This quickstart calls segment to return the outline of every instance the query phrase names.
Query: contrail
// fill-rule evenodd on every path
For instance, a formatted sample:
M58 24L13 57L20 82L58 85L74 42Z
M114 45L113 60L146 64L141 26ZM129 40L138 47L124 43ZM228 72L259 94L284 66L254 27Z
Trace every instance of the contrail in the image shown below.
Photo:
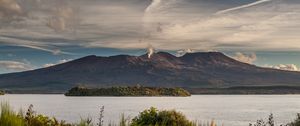
M219 10L216 14L218 15L219 14L229 13L227 12L235 11L241 9L250 7L258 5L263 3L273 1L271 0L258 0L258 1L248 4L236 7L224 10L220 11Z
M161 2L161 0L152 0L152 3L145 9L145 13L148 13L153 9L158 6Z

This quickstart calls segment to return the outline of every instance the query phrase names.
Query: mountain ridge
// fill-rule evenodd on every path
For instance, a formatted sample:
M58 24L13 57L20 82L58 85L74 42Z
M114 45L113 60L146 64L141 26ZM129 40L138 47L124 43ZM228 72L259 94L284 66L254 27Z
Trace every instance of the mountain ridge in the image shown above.
M140 84L145 86L164 87L211 88L220 88L238 86L271 86L275 85L300 86L300 72L284 71L267 68L258 67L254 65L243 63L231 58L220 52L206 52L188 53L182 56L178 57L166 52L156 52L150 58L145 54L140 56L120 55L106 57L93 55L88 56L64 63L49 67L24 72L4 74L0 75L0 88L7 90L38 90L48 92L63 92L77 85L86 85L92 87L130 86Z

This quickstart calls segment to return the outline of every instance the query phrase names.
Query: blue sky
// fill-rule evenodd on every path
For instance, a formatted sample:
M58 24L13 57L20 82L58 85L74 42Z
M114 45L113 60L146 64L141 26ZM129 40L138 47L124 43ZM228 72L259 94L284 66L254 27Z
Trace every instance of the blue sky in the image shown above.
M122 54L138 55L146 53L147 48L151 45L158 51L168 51L175 55L177 51L188 50L188 52L205 51L220 51L240 61L264 67L269 67L287 70L299 70L295 67L300 66L300 21L300 2L296 0L184 0L0 0L0 73L5 73L23 71L45 67L65 62L88 55L108 56Z

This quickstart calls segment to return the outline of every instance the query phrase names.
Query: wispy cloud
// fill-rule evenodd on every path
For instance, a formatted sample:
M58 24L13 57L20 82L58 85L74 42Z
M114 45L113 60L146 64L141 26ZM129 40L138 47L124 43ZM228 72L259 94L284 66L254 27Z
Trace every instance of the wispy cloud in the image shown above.
M16 71L20 71L31 70L33 67L28 63L21 62L15 61L7 61L3 60L5 61L1 60L3 61L0 60L0 68L8 70Z
M207 50L208 49L215 49L220 50L225 49L220 45L240 45L226 49L242 49L251 51L260 50L288 50L300 48L300 45L295 43L299 38L295 32L299 30L294 28L300 25L297 21L300 17L299 12L293 9L292 5L285 1L273 3L272 4L266 1L262 1L260 2L256 2L246 6L241 7L249 7L246 11L242 11L238 13L234 13L226 15L214 15L198 18L190 18L191 21L186 18L182 19L182 21L176 21L170 20L171 23L163 26L163 32L152 36L154 38L153 42L156 47L161 48L177 49L184 48L194 48ZM261 3L266 3L261 6L267 6L253 9L250 8ZM158 40L165 41L164 44L154 42ZM285 5L283 9L282 5ZM296 4L295 6L300 6Z
M124 48L145 48L149 42L157 49L178 50L192 48L198 50L230 50L234 49L254 51L257 50L293 50L300 49L299 38L300 15L299 10L300 4L296 2L291 3L289 0L249 0L250 4L243 1L231 1L216 0L212 1L202 0L150 0L146 1L136 0L122 0L118 1L104 0L87 0L83 2L80 0L37 0L20 1L10 0L1 0L0 11L2 17L10 15L13 17L27 17L21 21L12 21L7 25L3 25L4 18L0 18L0 26L3 26L0 32L0 35L23 36L30 38L42 38L46 39L53 38L73 40L74 41L59 41L47 42L35 40L31 41L19 39L10 39L1 37L1 43L10 45L21 46L46 51L55 54L59 54L68 53L63 51L64 45L69 46L81 46L82 48L97 47ZM224 45L236 45L234 46L224 48ZM15 32L22 30L25 32ZM59 43L61 46L55 46Z
M35 41L31 41L19 39L7 37L0 36L0 41L1 41L0 43L4 43L8 45L18 46L23 47L39 50L49 52L55 55L64 54L71 54L71 53L60 51L62 50L56 49L50 49L50 46L44 43Z

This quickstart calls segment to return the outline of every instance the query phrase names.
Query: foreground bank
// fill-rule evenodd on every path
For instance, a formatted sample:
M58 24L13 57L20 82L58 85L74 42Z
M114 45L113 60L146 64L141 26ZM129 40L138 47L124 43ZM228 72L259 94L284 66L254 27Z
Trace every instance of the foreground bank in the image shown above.
M200 122L187 119L186 116L179 112L174 110L158 110L152 107L143 111L139 113L139 115L131 119L126 117L123 113L119 122L113 122L105 123L103 119L104 119L104 106L100 107L99 115L97 120L93 120L89 118L83 119L83 118L76 123L69 123L65 121L56 119L55 117L50 117L40 114L33 110L33 105L30 105L26 112L21 110L18 112L13 111L10 106L6 103L2 103L1 106L0 122L0 126L107 126L165 126L219 126L213 121L208 121ZM272 113L266 120L261 119L256 121L255 123L249 123L249 126L300 126L300 114L298 114L296 119L287 124L276 124ZM223 126L225 125L219 124Z

